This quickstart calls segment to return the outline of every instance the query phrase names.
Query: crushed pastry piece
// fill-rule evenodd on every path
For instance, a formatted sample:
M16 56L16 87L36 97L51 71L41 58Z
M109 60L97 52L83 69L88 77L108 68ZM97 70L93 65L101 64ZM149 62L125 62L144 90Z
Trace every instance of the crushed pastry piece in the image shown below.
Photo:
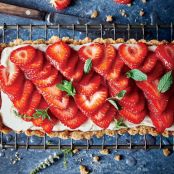
M139 13L140 16L144 16L145 13L143 9L141 9Z
M100 154L107 155L109 154L109 150L107 149L102 149L101 151L100 149Z
M111 15L107 15L109 16L106 16L106 21L108 22L112 22L113 21L113 17Z
M81 165L79 166L80 172L80 174L89 174L89 172L87 168L85 166Z
M101 159L100 158L99 156L94 156L92 160L94 161L92 162L97 162Z
M127 17L128 16L125 10L123 9L122 9L118 12L120 12L121 16Z
M78 149L74 149L72 152L74 153L72 154L75 154L79 152L79 150Z
M122 155L115 155L114 159L117 161L120 161L122 157L120 156Z
M163 153L165 157L166 155L166 157L170 155L171 153L171 151L170 150L166 148L167 149L163 149Z
M131 7L133 5L130 3L126 5L129 7Z
M144 0L140 0L144 3L146 3L148 1Z
M96 18L98 15L98 11L96 10L94 10L91 15L91 18Z

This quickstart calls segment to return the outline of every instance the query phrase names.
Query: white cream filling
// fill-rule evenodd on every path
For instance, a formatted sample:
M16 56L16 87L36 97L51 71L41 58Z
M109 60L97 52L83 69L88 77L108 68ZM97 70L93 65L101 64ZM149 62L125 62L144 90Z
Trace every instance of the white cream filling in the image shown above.
M32 122L27 122L23 120L15 115L14 110L16 110L12 103L6 94L1 91L2 105L0 110L3 123L8 127L16 131L24 131L29 129L34 130L40 130L41 128L33 125ZM87 131L93 131L102 130L102 128L101 128L96 125L90 120L88 119L86 122L76 129L74 129L74 130L78 130L86 132ZM21 46L8 47L3 50L1 56L1 64L5 66L9 65L8 64L8 59L12 51L20 47L24 46L26 45L19 45ZM126 120L125 123L129 128L138 127L136 126L143 125L153 127L154 127L150 118L148 116L139 124L134 124ZM55 126L54 125L53 131L58 131L71 130L73 129L71 129L64 125L59 121ZM43 44L40 44L36 45L32 45L32 46L45 52L46 48L47 50L47 45ZM107 129L111 130L115 130L115 122L113 121L109 126ZM80 50L78 49L82 46L80 45L76 46L71 44L70 46L76 50ZM156 46L148 46L149 50L154 51L156 48ZM174 131L174 125L166 130L168 130ZM114 44L115 47L118 48L120 44ZM90 44L89 42L88 44L84 44L86 45Z

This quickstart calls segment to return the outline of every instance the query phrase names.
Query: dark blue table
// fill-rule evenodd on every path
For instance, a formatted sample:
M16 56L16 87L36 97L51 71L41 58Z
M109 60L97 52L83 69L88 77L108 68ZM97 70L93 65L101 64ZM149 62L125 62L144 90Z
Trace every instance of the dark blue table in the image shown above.
M101 155L98 150L83 150L72 157L68 159L68 168L63 168L63 160L62 158L52 166L42 171L42 173L49 174L53 173L60 174L64 172L71 174L79 173L79 164L86 165L92 173L99 174L104 174L117 173L121 174L136 173L152 173L156 174L163 173L173 173L174 169L173 159L174 161L174 155L172 154L168 157L163 156L162 150L151 150L147 151L143 150L127 150L111 151L110 155ZM73 5L66 10L61 12L68 14L71 14L81 16L90 16L93 10L98 10L100 14L98 18L104 21L106 15L113 15L114 19L114 22L127 24L128 23L135 23L154 24L158 23L169 24L174 21L174 17L173 13L174 5L173 0L147 0L147 4L143 4L140 0L134 0L132 7L114 4L112 0L74 0ZM0 151L0 173L5 174L3 173L12 174L14 173L19 174L27 174L49 155L59 151L51 150L18 150L21 160L14 164L12 162L15 158L16 150L12 149ZM49 3L49 0L9 0L0 0L0 2L5 2L15 4L47 11L54 11L54 10ZM46 24L43 22L30 20L14 17L4 15L0 15L0 24L6 23L7 24ZM154 144L159 141L159 137L155 139L149 135L147 138L149 144ZM16 33L8 31L6 41L16 38ZM32 137L30 140L30 144L36 143L37 144L42 143L41 138ZM3 139L4 142L9 142L13 143L14 139L14 134ZM102 157L99 163L92 162L92 157L96 155ZM129 143L129 135L124 136L119 138L120 142L123 141ZM113 157L117 154L122 154L122 161L115 161ZM124 9L128 15L128 17L121 16L119 10ZM25 137L18 135L18 142L25 142ZM142 18L139 14L140 9L144 9L145 14ZM70 35L73 33L65 31L63 35ZM167 139L163 139L163 144L168 144ZM38 37L38 35L43 36L40 32L34 34ZM93 142L100 142L101 140L93 139ZM139 142L142 142L143 137L139 137ZM109 137L106 137L107 140L113 142ZM20 36L25 38L25 32ZM80 36L84 36L82 32Z

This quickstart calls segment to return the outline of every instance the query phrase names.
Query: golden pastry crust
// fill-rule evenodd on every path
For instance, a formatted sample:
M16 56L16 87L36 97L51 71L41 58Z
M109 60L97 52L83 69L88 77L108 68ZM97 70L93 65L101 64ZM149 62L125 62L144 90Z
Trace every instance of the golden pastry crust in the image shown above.
M138 134L142 135L149 134L153 136L157 136L161 133L158 133L154 127L144 126L136 126L138 127L130 128L122 128L118 130L111 130L105 129L107 130L93 131L88 131L86 132L74 130L75 131L67 131L69 130L63 131L54 131L48 134L47 135L51 137L58 137L62 139L68 139L70 138L75 140L88 139L88 140L95 136L99 138L105 135L111 136L115 136L117 134L121 135L127 133L131 134L129 135L134 135ZM85 39L81 40L75 40L68 37L64 37L60 39L60 38L56 36L52 36L48 41L40 39L38 40L33 41L29 40L24 41L20 39L17 39L7 44L0 44L0 52L6 47L10 47L19 45L28 44L46 44L48 45L60 40L64 41L66 43L76 45L81 45L93 42L104 43L116 44L117 43L128 43L133 44L138 42L142 42L145 43L150 46L163 44L164 43L168 43L168 42L164 40L164 41L153 40L147 41L143 39L137 41L134 39L130 39L127 41L121 38L114 40L110 38L106 39L98 38L94 40L89 39L91 38L86 37ZM28 136L32 136L34 135L42 137L46 135L45 134L44 131L40 130L28 130L23 132ZM0 119L0 132L2 132L6 134L14 130L12 130L4 125L1 118ZM174 131L169 131L165 130L162 134L163 136L167 137L170 135L174 135ZM21 132L16 132L19 133L23 133ZM171 42L174 43L174 41Z

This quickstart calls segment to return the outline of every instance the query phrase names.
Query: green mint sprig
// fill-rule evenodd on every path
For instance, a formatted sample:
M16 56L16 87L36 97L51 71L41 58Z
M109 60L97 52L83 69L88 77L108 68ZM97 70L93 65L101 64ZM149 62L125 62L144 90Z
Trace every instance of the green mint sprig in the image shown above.
M129 71L126 73L126 76L129 78L131 78L136 81L143 81L147 80L147 75L141 71L137 69L133 69Z
M92 59L90 58L86 60L84 66L84 73L87 74L89 73L92 67Z

